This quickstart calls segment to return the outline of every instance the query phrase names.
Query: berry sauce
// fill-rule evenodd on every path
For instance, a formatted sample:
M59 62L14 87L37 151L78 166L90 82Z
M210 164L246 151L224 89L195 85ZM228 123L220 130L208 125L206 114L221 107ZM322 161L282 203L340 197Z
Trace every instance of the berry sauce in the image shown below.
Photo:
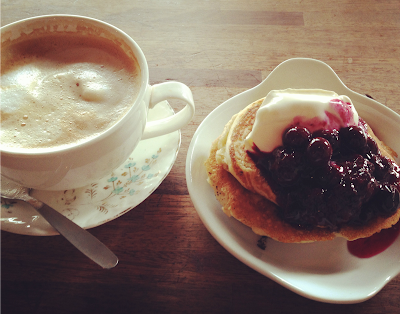
M319 129L311 133L308 128L301 126L289 127L282 136L283 145L276 148L271 152L261 152L254 143L253 152L248 151L249 155L256 164L276 195L279 208L278 213L283 220L295 227L311 230L316 227L325 228L331 231L339 231L343 225L362 226L377 217L390 217L398 210L400 202L400 167L389 159L381 154L376 143L367 133L365 123L360 119L359 125L330 130Z
M352 241L347 241L347 246L350 253L355 256L361 258L369 258L374 256L384 251L396 240L400 233L400 221L389 229L384 229L377 233L367 238L363 238Z

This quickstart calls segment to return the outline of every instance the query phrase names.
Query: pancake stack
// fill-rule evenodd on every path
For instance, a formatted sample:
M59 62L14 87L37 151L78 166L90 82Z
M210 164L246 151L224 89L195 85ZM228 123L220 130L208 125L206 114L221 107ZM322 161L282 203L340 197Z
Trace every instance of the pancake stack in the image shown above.
M222 209L229 217L233 217L252 229L256 234L269 237L280 242L291 243L298 243L331 240L338 236L351 240L368 237L383 229L389 228L400 220L400 207L395 214L388 218L378 217L362 226L349 226L345 225L336 232L323 228L304 229L292 226L279 217L279 208L276 201L276 197L266 179L262 176L261 172L247 152L245 146L245 139L252 129L256 117L257 111L263 102L264 98L249 105L233 117L226 125L223 132L212 144L210 154L205 164L208 176L208 182L213 187L217 200L222 204ZM374 139L383 155L394 161L396 153L377 138L369 126L367 126L368 134Z

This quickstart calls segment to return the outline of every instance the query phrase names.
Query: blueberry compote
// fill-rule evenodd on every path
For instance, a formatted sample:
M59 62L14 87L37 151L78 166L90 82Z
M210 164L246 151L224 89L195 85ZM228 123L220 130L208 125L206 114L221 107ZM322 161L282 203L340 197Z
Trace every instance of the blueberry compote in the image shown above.
M316 227L327 228L332 231L338 231L344 225L362 226L376 217L388 217L394 214L399 206L400 174L400 167L381 154L375 141L367 134L365 124L362 120L359 125L342 128L338 130L318 130L311 133L307 128L298 126L292 127L285 131L282 138L283 145L268 153L262 152L254 145L253 152L247 152L256 163L277 197L277 202L280 208L279 214L283 220L296 227L310 229Z

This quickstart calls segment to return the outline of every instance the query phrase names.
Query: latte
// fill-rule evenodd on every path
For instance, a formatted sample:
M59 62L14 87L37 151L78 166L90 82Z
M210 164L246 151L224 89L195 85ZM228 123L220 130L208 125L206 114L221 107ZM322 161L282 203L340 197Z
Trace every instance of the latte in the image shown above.
M98 36L88 36L67 33L54 35L50 34L25 39L16 42L3 44L1 50L1 146L15 149L34 148L54 148L83 142L100 134L112 126L123 117L133 104L138 94L141 82L139 65L133 57L129 57L120 47L109 40Z

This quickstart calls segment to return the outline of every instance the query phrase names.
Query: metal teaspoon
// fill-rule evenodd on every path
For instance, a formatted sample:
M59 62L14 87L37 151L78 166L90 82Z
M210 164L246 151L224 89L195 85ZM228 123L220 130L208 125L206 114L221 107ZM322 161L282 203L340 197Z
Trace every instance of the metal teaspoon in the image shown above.
M118 264L118 259L116 255L94 236L86 230L82 228L66 217L54 209L29 195L30 189L13 182L1 175L1 197L9 199L13 199L25 201L31 205L62 235L79 250L88 257L102 267L106 269L110 269L114 267Z

